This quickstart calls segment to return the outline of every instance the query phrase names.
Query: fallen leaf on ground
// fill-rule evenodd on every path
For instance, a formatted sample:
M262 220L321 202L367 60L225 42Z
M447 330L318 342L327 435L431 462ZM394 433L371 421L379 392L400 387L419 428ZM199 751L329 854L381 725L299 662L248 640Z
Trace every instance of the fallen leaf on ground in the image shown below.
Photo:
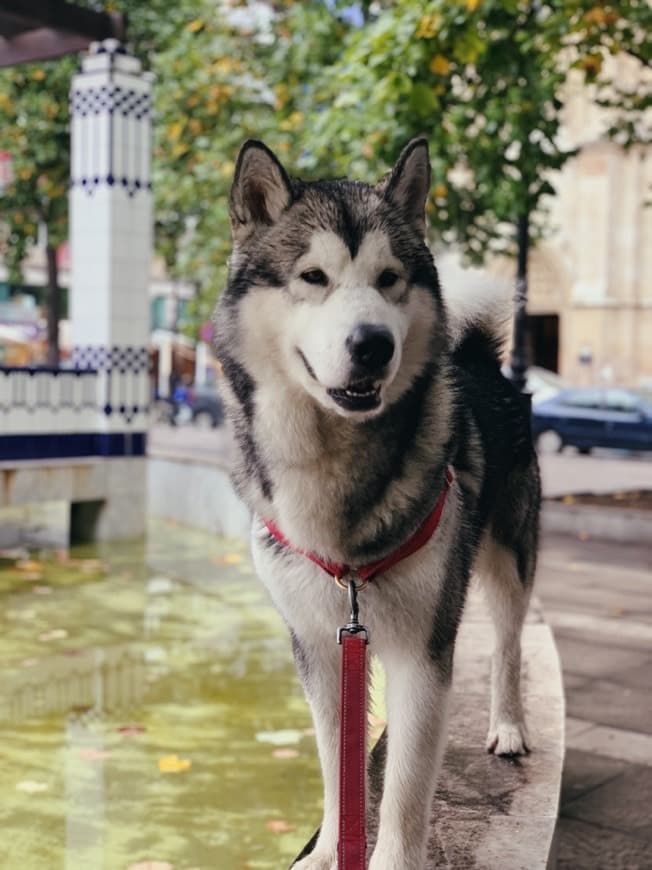
M189 759L182 759L175 755L171 755L160 758L158 762L159 771L166 773L174 773L187 771L191 766L193 762Z
M271 832L277 834L288 833L297 830L295 826L283 820L270 820L265 824L266 829Z
M272 752L272 757L279 759L291 759L295 758L299 756L299 752L296 750L288 748L282 749L277 749Z
M38 585L33 587L32 591L36 594L42 595L46 595L51 594L52 590L51 587L44 585Z
M47 783L41 781L25 780L16 784L16 790L31 794L34 794L47 791L49 787Z

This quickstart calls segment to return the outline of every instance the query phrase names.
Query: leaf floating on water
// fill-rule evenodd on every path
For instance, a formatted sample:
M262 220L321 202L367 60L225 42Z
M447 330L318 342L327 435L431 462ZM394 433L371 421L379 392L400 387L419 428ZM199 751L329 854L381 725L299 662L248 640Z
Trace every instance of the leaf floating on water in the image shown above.
M47 642L52 640L56 640L63 639L68 637L68 633L66 629L58 628L60 629L54 629L41 633L38 637L39 641Z
M288 729L271 732L260 732L256 734L256 741L263 743L267 743L278 746L282 746L299 743L302 737L302 732L297 730Z
M17 562L15 566L18 571L30 573L40 572L44 565L39 561L27 559L22 559Z
M238 564L242 562L244 557L242 555L235 553L231 553L224 556L212 558L213 564L224 565L233 565Z
M299 757L299 753L297 750L288 748L280 748L282 749L277 749L272 752L272 757L279 759L293 759Z
M154 861L139 861L128 866L127 870L174 870L173 865L168 862Z
M164 773L175 773L187 771L191 768L193 762L189 759L181 759L176 754L159 758L158 764L159 770Z
M147 584L147 593L153 595L162 595L170 593L173 588L173 583L168 577L152 577Z
M16 784L16 790L31 794L41 793L46 791L50 788L47 783L41 781L29 780L25 780Z
M25 582L36 582L42 580L43 574L37 570L33 572L22 572L20 579Z
M110 757L111 753L108 751L90 748L79 749L78 755L82 760L89 761L99 761L104 760Z
M284 820L269 820L265 826L267 830L273 833L278 834L288 833L296 830L296 827Z
M145 733L146 729L144 726L136 725L128 725L117 728L117 732L123 737L128 738L139 736Z

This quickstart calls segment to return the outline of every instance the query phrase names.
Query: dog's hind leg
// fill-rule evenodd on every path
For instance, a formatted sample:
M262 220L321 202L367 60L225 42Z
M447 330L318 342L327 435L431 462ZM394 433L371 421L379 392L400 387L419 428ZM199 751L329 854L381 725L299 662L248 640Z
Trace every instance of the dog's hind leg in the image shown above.
M529 748L521 695L521 634L531 592L535 561L535 555L510 549L497 541L488 531L482 541L475 567L482 580L495 629L495 644L492 660L490 725L487 740L487 750L498 755L517 755L526 753Z

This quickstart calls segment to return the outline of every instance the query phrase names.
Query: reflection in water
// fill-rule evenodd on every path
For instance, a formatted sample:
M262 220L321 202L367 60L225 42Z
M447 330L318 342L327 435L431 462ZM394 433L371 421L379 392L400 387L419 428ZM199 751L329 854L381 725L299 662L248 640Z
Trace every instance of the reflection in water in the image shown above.
M286 632L253 574L243 545L215 539L206 534L158 523L151 526L147 541L62 553L0 554L0 827L4 834L0 867L24 870L124 870L143 861L167 863L176 870L262 870L287 866L319 819L321 787L308 711L294 673Z

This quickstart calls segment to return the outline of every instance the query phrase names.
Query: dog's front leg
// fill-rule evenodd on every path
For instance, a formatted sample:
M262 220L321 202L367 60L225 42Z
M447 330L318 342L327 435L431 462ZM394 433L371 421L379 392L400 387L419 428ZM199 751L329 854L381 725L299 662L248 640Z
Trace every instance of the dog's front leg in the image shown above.
M425 654L422 658L412 659L403 651L384 659L387 683L388 745L383 794L380 811L378 838L368 870L423 870L426 858L427 835L437 776L445 744L447 709L450 682L446 671Z
M293 648L298 670L311 708L324 784L324 815L318 838L312 853L294 865L294 870L337 870L339 752L339 706L340 648L329 634L327 641L322 638L313 643L305 642L292 634Z

